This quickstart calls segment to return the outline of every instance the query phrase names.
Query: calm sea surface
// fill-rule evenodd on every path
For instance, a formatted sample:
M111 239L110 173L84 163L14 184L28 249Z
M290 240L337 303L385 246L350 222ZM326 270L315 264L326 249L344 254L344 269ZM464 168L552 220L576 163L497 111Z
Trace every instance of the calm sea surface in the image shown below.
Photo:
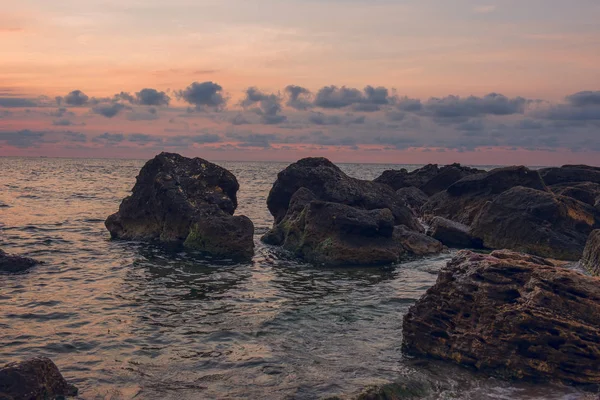
M130 160L97 160L0 158L0 249L33 257L46 262L23 275L0 275L0 364L38 355L52 357L66 377L80 388L80 399L315 399L337 394L352 394L366 385L399 379L421 379L436 381L432 399L580 399L597 397L564 386L513 384L479 376L451 365L406 359L401 352L403 314L436 280L437 272L452 255L448 254L386 268L324 269L296 262L258 240L273 221L265 205L268 191L285 163L219 162L235 174L241 184L238 213L252 218L256 228L256 254L251 263L237 264L217 262L189 253L172 254L143 243L111 241L102 221L118 209L121 199L128 194L144 161ZM370 180L393 166L348 164L339 166L350 175Z

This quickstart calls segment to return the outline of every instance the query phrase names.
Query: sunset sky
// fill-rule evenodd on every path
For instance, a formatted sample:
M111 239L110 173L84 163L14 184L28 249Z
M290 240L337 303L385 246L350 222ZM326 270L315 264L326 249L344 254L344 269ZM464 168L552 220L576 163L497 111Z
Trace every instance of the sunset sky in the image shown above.
M3 2L0 20L0 155L147 158L163 150L216 160L292 160L316 154L341 162L512 164L547 165L577 163L600 164L600 0L499 0L493 1L445 0L22 0Z

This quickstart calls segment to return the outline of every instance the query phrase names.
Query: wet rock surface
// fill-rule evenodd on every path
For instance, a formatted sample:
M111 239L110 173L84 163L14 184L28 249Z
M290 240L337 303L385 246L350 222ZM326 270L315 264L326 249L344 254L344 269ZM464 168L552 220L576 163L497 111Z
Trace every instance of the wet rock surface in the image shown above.
M587 270L594 275L600 276L600 230L594 230L590 235L587 241L584 251L582 259L582 263Z
M428 232L429 235L440 242L449 247L460 248L482 248L483 246L482 240L472 235L469 227L463 224L440 217L434 217L431 222Z
M219 257L247 259L253 255L253 224L246 216L232 216L238 205L236 195L239 185L234 175L222 167L199 158L188 158L172 153L162 153L147 162L140 172L132 191L132 195L123 200L117 213L109 216L105 223L113 238L132 240L155 241L171 244L180 244Z
M539 172L544 181L548 185L553 185L580 182L591 182L600 184L600 167L596 167L584 165L564 165L566 166L540 169Z
M38 357L21 362L8 364L0 369L0 399L13 400L35 400L60 399L65 397L76 396L78 391L76 387L67 383L55 364L50 359L43 357Z
M553 262L539 257L507 251L495 251L488 255L462 250L441 271L435 284L405 315L403 329L403 348L406 353L416 356L426 356L449 361L500 377L539 381L550 380L581 384L600 384L600 290L600 278L590 277L558 266Z
M549 188L554 194L570 197L587 204L593 206L600 200L600 184L591 182L581 182L579 183L566 183L549 186Z
M413 186L410 187L402 188L396 191L396 196L403 201L417 214L420 214L420 210L423 205L429 200L429 196L428 196L421 190Z
M473 223L470 232L474 236L482 239L485 247L495 249L509 249L541 256L565 260L580 260L588 236L594 228L600 228L600 214L592 207L569 197L557 196L552 193L523 187L513 187L485 205Z
M0 251L0 273L15 273L24 272L38 264L40 262L30 258L13 255L10 255L1 250Z

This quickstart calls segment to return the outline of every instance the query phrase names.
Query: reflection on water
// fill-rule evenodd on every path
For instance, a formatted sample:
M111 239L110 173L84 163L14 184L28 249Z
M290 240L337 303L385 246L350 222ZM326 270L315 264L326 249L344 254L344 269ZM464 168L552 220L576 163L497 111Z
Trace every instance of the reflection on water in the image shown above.
M127 195L143 162L118 160L0 159L0 246L8 251L35 257L47 263L21 275L0 275L0 363L38 355L50 356L79 388L84 399L196 399L200 398L313 399L341 393L352 393L367 385L391 380L403 376L436 382L432 399L576 399L588 396L572 388L507 383L483 377L449 365L403 358L400 350L402 317L410 305L435 281L439 268L448 260L449 254L386 268L323 269L300 264L278 250L261 244L257 238L273 223L264 202L277 173L286 164L272 163L220 163L237 175L241 185L238 213L250 216L256 227L256 255L251 263L241 264L215 261L182 251L174 254L156 246L141 243L109 241L102 221L116 210L121 199ZM352 175L370 180L389 166L380 165L342 165Z

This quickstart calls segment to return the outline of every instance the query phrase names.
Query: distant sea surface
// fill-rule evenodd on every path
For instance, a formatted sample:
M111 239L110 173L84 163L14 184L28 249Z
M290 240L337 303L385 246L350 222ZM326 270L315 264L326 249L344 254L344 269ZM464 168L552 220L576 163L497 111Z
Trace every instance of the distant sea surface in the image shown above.
M250 263L238 264L219 262L188 253L169 254L157 246L134 242L110 241L103 222L109 214L116 212L122 199L128 195L144 162L137 160L109 160L0 158L0 248L8 252L27 255L45 262L23 275L0 275L0 364L44 354L55 361L67 379L79 387L81 399L317 399L331 395L353 393L368 385L403 379L431 379L437 382L430 399L579 399L595 397L565 386L517 384L479 376L449 364L405 358L401 353L402 319L408 308L435 282L438 270L449 260L451 253L384 268L319 268L294 261L276 249L262 244L258 239L273 223L266 206L267 195L278 174L288 163L218 162L236 175L240 185L238 214L248 215L255 224L256 255ZM343 171L356 178L373 179L386 169L417 166L340 164Z

